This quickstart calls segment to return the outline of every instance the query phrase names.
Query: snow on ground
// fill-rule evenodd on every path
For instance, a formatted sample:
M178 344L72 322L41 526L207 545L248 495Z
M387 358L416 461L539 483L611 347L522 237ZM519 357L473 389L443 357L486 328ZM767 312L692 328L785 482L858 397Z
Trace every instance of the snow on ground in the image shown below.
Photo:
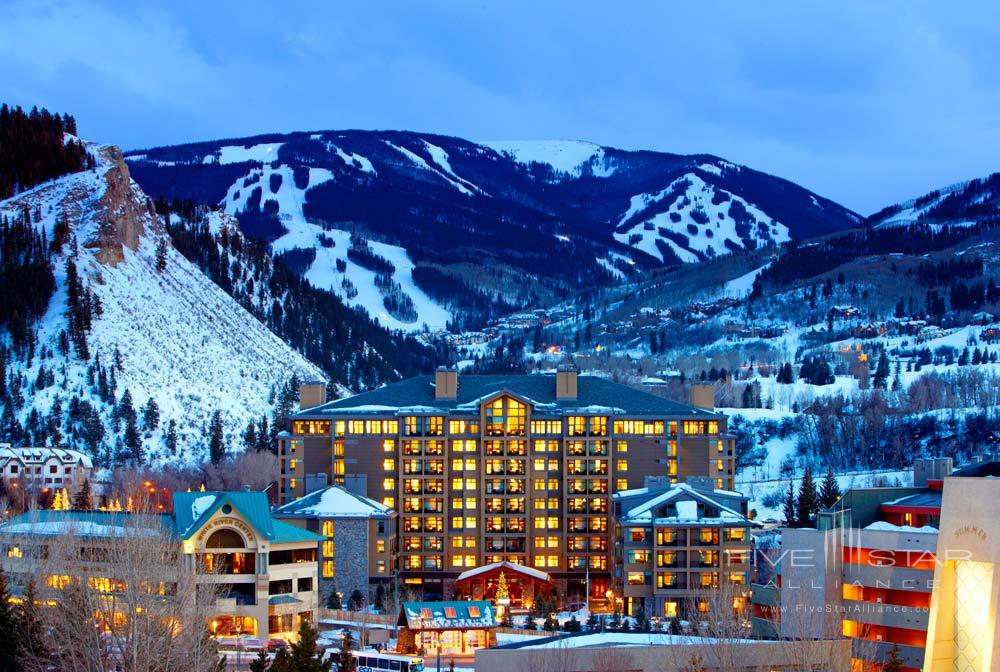
M166 269L156 271L156 245L166 234L144 208L148 198L133 181L130 196L144 232L135 251L123 248L123 261L113 266L98 261L98 247L90 246L107 216L103 200L107 174L116 167L109 148L90 146L99 160L97 169L69 175L0 203L0 213L15 210L26 203L41 210L42 218L38 225L50 235L54 221L65 213L77 241L77 268L82 281L100 301L103 313L95 319L88 340L92 358L99 357L104 366L120 361L116 374L119 397L128 388L138 410L152 397L160 407L161 427L146 434L149 463L156 464L166 461L202 459L207 448L203 431L215 409L220 411L229 444L235 447L249 417L258 418L274 410L267 398L295 372L300 378L324 380L322 372L276 336L178 252L168 246ZM41 365L58 373L56 385L37 391L21 411L23 421L33 408L46 414L57 398L76 393L89 397L86 363L71 357L68 363L36 358L23 374L34 381ZM39 346L57 353L60 333L67 328L66 265L57 258L53 264L57 288L45 315L36 325ZM178 421L180 455L164 455L161 437L170 419Z
M426 148L432 159L435 163L445 174L453 185L463 193L468 194L472 193L470 189L485 195L485 193L482 189L467 180L457 175L452 169L449 160L449 156L445 150L426 141L423 141Z
M770 217L758 208L736 195L708 184L696 173L686 173L658 192L634 195L630 200L630 204L619 220L619 226L631 223L628 230L614 232L615 239L664 260L656 243L663 240L685 264L695 262L699 259L692 251L709 256L722 256L732 253L726 242L745 249L747 242L754 241L761 244L784 243L790 241L789 228ZM734 202L741 204L753 221L743 235L737 232L737 221L728 213ZM641 216L649 207L671 196L675 196L667 211L646 217ZM687 243L681 247L672 238L659 233L662 228L674 237L681 236ZM713 203L713 198L719 193L727 195L728 199L721 203ZM641 236L638 242L628 242L633 235ZM683 195L674 193L686 183ZM696 220L694 212L701 212ZM691 227L697 231L692 234Z
M220 146L218 162L223 165L247 162L254 162L267 164L277 160L279 150L283 143L268 143L254 145L249 147L237 146Z
M360 307L387 328L396 330L419 331L426 325L430 329L444 328L451 318L451 313L436 303L415 284L412 275L414 265L404 248L371 240L369 245L374 252L390 261L396 267L392 278L413 301L417 314L414 322L403 322L385 310L383 295L375 283L377 273L356 264L347 258L351 234L341 229L327 229L307 221L303 211L309 189L336 178L328 169L310 168L308 185L302 190L295 183L291 167L264 165L251 171L247 176L239 178L230 186L223 204L226 213L237 216L246 209L248 201L255 189L261 190L260 203L261 210L269 200L277 203L279 219L287 232L272 243L272 252L276 255L295 249L316 249L316 258L303 276L314 286L338 294L347 304ZM353 297L344 286L345 277L352 283L358 293ZM280 175L280 184L275 193L271 188L271 178ZM347 264L344 273L337 270L337 259ZM332 248L320 244L322 238L334 241ZM412 155L430 169L421 157Z
M770 262L745 274L727 282L723 289L722 296L740 299L748 296L751 292L755 281L759 274L771 265Z
M578 141L540 140L538 141L488 141L478 143L502 154L509 154L519 163L526 165L533 163L547 164L560 173L564 173L575 178L580 177L583 173L583 166L590 163L593 174L598 177L607 177L615 173L615 166L606 156L603 148L593 143Z
M604 257L599 257L595 259L599 264L609 271L616 279L623 279L625 276L624 272L615 266L613 264L610 260Z

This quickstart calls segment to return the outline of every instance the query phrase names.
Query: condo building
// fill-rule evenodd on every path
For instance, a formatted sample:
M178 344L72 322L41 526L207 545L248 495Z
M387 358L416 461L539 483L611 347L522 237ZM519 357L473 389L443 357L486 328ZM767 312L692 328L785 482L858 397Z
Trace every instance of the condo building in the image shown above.
M996 520L995 502L1000 494L1000 463L982 462L953 470L951 458L915 461L913 487L849 489L835 506L819 514L817 529L783 529L778 575L774 581L753 587L753 628L759 636L789 639L808 639L843 635L852 641L852 669L877 671L895 654L905 670L999 670L1000 658L991 654L994 649L998 583L994 578L1000 555L988 542Z
M617 493L613 497L616 533L616 581L620 582L624 614L635 615L640 608L646 615L670 618L687 616L693 611L704 613L711 610L720 586L731 588L723 592L737 610L741 609L750 578L751 528L761 526L747 517L748 498L735 492L715 489L710 478L690 478L687 483L671 484L667 479L648 478L646 487Z
M0 525L0 565L17 591L23 590L38 568L39 559L48 558L50 546L70 540L79 545L77 565L64 568L73 574L45 577L45 589L54 593L51 599L58 601L57 592L76 576L104 597L106 622L127 624L130 615L122 612L115 595L127 589L116 567L106 563L107 549L131 536L141 539L160 534L176 544L177 553L165 561L181 563L182 570L192 574L200 602L203 589L211 598L208 627L214 637L244 636L293 639L302 620L313 620L317 606L317 543L322 539L316 534L273 518L265 492L238 491L234 492L175 492L172 514L98 511L43 510L27 512ZM176 593L177 586L163 585L160 589L165 600Z
M584 598L588 584L591 598L603 601L613 587L614 525L611 502L615 493L643 487L647 476L660 476L675 484L691 476L707 476L715 489L732 489L734 482L733 438L726 433L726 417L707 408L678 403L598 377L561 369L554 375L459 375L455 370L439 369L434 375L420 376L346 399L326 402L323 385L303 385L300 411L291 417L289 431L279 436L281 467L280 498L286 504L331 484L340 484L399 512L399 569L401 580L430 600L454 595L454 579L469 569L504 562L545 571L560 595Z
M65 489L74 494L88 477L89 478L93 469L93 463L90 457L78 451L64 448L36 447L13 447L9 444L0 444L0 479L4 480L9 487L16 488L20 487L30 492Z

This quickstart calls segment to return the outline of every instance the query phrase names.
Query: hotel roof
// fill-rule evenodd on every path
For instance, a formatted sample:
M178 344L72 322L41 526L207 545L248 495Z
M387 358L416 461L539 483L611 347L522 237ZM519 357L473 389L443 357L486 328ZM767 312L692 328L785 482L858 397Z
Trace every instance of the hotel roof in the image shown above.
M276 509L274 513L276 517L359 518L387 518L393 511L382 503L352 492L340 486L329 486L329 487L313 492L299 499L290 502Z
M435 399L434 375L421 375L350 397L333 401L296 413L292 417L307 418L346 414L362 414L381 415L407 413L422 413L475 414L482 402L499 393L505 392L521 398L533 406L537 413L558 415L571 414L597 414L651 416L677 416L715 418L720 416L712 411L653 395L598 376L579 375L577 379L577 398L556 399L556 376L540 374L524 375L459 375L456 399Z

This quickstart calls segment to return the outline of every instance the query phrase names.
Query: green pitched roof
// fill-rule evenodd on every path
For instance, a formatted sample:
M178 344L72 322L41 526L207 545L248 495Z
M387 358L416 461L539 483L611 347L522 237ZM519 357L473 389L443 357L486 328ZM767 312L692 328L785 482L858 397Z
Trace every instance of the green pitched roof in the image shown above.
M592 412L652 416L717 417L715 413L702 408L680 403L635 389L602 377L583 375L578 376L578 394L576 399L556 399L556 376L540 374L525 375L458 375L457 399L451 400L434 399L434 375L418 376L350 397L337 400L297 413L293 417L319 417L343 414L391 414L397 412L414 412L475 413L481 401L497 393L506 392L519 396L534 405L536 413L557 415Z
M311 532L274 519L271 515L270 505L265 492L243 490L231 492L219 491L195 492L176 492L173 497L175 526L179 537L187 539L194 535L209 518L225 506L231 506L233 510L238 511L258 533L273 543L285 543L303 541L319 541L321 537Z
M402 604L397 624L418 630L434 630L472 628L492 628L498 625L493 605L487 601L442 601L440 602L406 602Z

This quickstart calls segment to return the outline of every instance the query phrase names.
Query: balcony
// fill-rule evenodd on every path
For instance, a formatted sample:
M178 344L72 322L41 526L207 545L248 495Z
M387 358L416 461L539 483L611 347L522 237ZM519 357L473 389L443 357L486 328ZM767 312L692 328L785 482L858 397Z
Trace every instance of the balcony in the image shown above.
M884 662L888 659L894 644L890 642L858 639L852 639L852 657L871 661ZM923 669L925 648L917 646L896 645L899 650L899 655L903 666L915 669Z
M846 613L844 617L851 620L869 624L926 631L928 624L929 610L925 608L855 600L843 600Z
M845 563L843 567L844 583L895 590L904 590L920 592L930 592L933 585L933 570L924 570L901 567L865 565Z

